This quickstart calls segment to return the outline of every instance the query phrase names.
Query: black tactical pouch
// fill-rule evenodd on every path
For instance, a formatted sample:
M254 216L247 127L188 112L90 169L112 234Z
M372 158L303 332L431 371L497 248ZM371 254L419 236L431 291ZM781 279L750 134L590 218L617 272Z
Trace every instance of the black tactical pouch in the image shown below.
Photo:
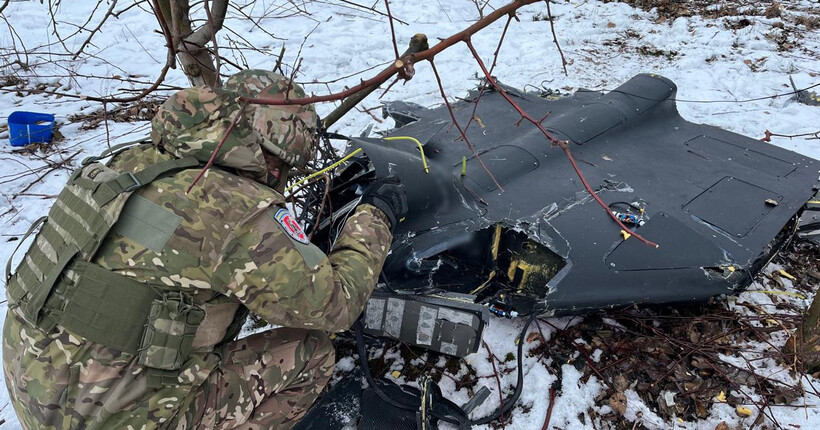
M152 302L147 322L139 349L138 363L149 368L164 370L178 370L187 359L199 324L203 320L205 313L203 309L193 303L189 294L182 292L165 292L162 296Z

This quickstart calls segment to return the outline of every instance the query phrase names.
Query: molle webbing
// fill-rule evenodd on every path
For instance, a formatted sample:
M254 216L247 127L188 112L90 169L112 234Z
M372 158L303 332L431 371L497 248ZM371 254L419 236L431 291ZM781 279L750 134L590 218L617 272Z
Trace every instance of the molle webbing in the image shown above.
M47 331L58 324L90 341L133 354L137 352L152 301L160 297L160 294L147 285L110 271L98 265L78 260L69 266L41 313L40 327Z
M126 201L135 190L166 174L200 165L195 158L172 159L154 164L139 172L117 172L98 162L96 156L84 161L83 166L74 173L52 207L32 245L12 277L10 271L11 257L6 269L7 293L11 305L19 308L22 317L32 324L48 330L56 324L62 325L74 333L106 346L129 352L136 350L150 304L158 295L151 287L87 262L92 259L98 248L118 218Z

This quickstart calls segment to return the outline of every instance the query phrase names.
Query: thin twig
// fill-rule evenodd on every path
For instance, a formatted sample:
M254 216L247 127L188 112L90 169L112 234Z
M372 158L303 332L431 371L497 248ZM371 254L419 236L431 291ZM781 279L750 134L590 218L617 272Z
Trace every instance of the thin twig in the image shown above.
M270 105L304 105L314 103L341 100L375 84L383 82L403 70L409 65L425 60L429 60L439 53L459 42L467 39L472 35L485 28L502 17L514 12L524 6L535 3L541 0L516 0L500 8L463 30L444 39L439 43L431 48L424 51L406 56L397 61L395 67L383 71L371 78L363 81L359 84L339 92L325 95L314 95L307 97L285 100L279 98L275 99L267 98L252 98L244 97L240 99L253 104Z
M168 52L166 61L171 63L174 68L175 64L176 47L174 43L172 34L167 22L167 18L165 17L157 0L152 0L151 6L156 16L163 34L166 40L166 44Z
M385 13L378 10L374 7L370 7L357 3L347 0L339 0L341 3L350 5L371 11L378 14L383 16L387 16ZM393 17L392 19L400 23L406 25L410 25L406 21Z
M73 158L77 156L82 151L78 151L66 158L61 162L53 165L26 186L12 197L12 200L17 198L20 195L26 192L30 189L37 183L44 179L50 173L59 169L63 167L70 162Z
M111 148L110 139L110 133L109 129L108 116L107 103L103 102L102 104L104 113L104 122L106 137L106 143L109 150Z
M503 413L504 407L504 400L502 391L502 387L498 371L496 367L494 355L485 341L482 341L482 343L487 352L489 360L490 360L498 388L498 392L500 404L500 409L502 412L501 416L499 417L499 421L504 429L505 427L505 422ZM523 342L523 338L521 341Z
M489 72L491 75L496 65L502 44L504 40L511 21L515 15L513 13L507 20L495 50L492 63ZM489 85L486 81L481 84L479 92L474 102L473 110L467 123L464 128L465 128L465 133L476 117L477 107L483 95L489 87Z
M564 74L568 77L567 66L567 62L564 55L556 35L553 16L552 17L550 6L550 0L545 0L547 8L548 21L549 21L554 42L560 55L561 60Z
M476 159L488 174L499 191L503 192L504 190L500 183L496 179L495 177L485 164L475 149L473 145L467 137L465 132L459 124L455 116L454 112L446 95L439 75L433 60L431 58L430 64L438 85L441 94L454 126L456 127L464 141Z
M189 193L199 180L213 164L217 155L233 129L238 122L244 115L245 109L248 103L242 103L234 118L219 143L214 150L210 158L204 167L200 171L186 191L186 194Z
M606 203L603 202L597 194L591 187L578 167L576 162L569 149L568 141L563 140L559 140L546 130L543 125L526 112L501 88L490 74L471 42L469 38L465 41L473 56L479 65L486 78L506 101L525 119L534 125L552 144L560 147L564 151L572 166L581 181L589 194L593 197L606 212L621 228L621 229L642 242L657 249L659 245L644 238L627 227L614 215Z
M549 403L546 414L544 422L541 430L546 430L548 429L555 400L556 396L555 389L552 387L550 387L549 392Z
M388 17L390 27L393 46L396 60L400 58L394 26L393 21L393 17L390 10L389 4L389 0L384 0L385 5Z
M89 35L86 39L81 45L79 49L74 53L73 60L76 60L80 54L82 54L87 45L90 44L92 39L97 32L101 29L104 24L113 13L114 8L117 4L118 0L112 0L109 8L95 28L91 30Z

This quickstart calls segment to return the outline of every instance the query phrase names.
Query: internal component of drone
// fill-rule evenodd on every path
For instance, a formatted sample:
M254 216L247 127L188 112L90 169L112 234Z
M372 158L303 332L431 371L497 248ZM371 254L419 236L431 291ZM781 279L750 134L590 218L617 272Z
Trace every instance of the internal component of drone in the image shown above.
M493 314L499 317L511 318L515 318L519 315L517 311L510 309L509 310L502 304L497 303L493 303L489 305L489 311Z
M619 212L617 211L613 211L613 214L622 222L626 224L631 224L641 226L645 223L644 219L636 214Z
M629 202L618 201L609 204L610 209L615 217L623 223L638 226L642 226L646 223L645 212L645 204L638 202L629 203ZM620 207L624 208L624 211L613 209L616 207Z
M488 322L489 314L486 307L475 303L475 296L449 293L423 295L401 294L380 290L376 290L368 301L364 314L364 331L368 334L395 339L407 344L432 350L450 355L462 357L477 351L481 343L482 333Z

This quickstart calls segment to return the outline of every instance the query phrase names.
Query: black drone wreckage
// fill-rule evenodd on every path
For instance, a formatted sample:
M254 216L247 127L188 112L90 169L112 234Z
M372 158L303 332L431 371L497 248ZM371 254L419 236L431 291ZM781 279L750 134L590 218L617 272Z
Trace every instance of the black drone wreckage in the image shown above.
M561 148L551 145L535 127L519 123L520 115L494 90L484 93L467 134L481 160L461 141L445 107L430 109L404 102L386 104L385 110L399 125L386 139L350 138L348 153L357 152L336 175L331 193L335 213L315 230L319 238L333 230L368 180L396 175L407 187L410 211L397 228L381 281L364 314L364 331L459 357L476 351L489 313L507 317L552 316L581 313L637 303L648 304L702 302L714 296L742 291L797 230L817 230L817 189L820 161L753 139L714 127L685 121L676 111L676 84L658 75L640 74L609 93L580 91L569 97L549 97L503 88L531 117L546 117L541 124L560 139L569 141L570 149L595 192L624 224L660 247L647 246L623 231L585 190ZM473 112L476 93L453 106L457 120L464 126Z

